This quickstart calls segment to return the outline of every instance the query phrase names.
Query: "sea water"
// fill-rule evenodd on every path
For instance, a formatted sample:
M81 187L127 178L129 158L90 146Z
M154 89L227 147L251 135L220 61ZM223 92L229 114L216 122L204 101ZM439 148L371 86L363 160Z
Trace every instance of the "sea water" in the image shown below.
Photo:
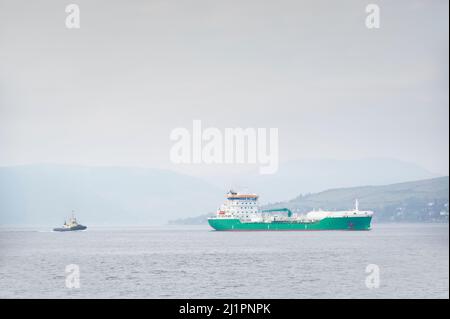
M208 226L173 226L138 228L90 228L86 231L61 233L48 231L7 229L0 230L0 298L7 298L449 298L449 224L373 224L372 231L248 232L220 232L211 230Z

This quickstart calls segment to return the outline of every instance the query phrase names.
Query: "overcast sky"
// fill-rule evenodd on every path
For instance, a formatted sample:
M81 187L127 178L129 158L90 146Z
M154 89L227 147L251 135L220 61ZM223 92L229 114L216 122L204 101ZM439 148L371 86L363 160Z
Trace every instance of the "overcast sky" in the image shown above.
M413 0L397 1L200 0L92 1L38 1L0 0L0 166L39 162L169 167L170 131L177 127L191 128L193 119L200 119L206 127L279 127L281 161L303 158L355 159L369 157L389 157L416 163L436 173L448 174L449 149L448 36L448 1ZM65 6L70 3L79 3L81 11L81 29L70 30L65 27ZM381 29L367 29L365 25L365 6L372 2L379 4L381 11Z

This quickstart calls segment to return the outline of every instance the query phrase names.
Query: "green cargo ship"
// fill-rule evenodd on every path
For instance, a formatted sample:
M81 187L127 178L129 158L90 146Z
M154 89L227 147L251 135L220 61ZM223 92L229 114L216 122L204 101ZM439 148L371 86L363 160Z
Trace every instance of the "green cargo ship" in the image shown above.
M208 219L209 225L216 230L221 231L303 231L326 230L370 230L373 212L369 211L359 210L357 200L354 209L343 211L313 211L304 215L294 214L287 208L282 208L266 210L259 210L257 202L258 198L257 194L241 194L231 191L227 195L227 199L217 212L216 217Z

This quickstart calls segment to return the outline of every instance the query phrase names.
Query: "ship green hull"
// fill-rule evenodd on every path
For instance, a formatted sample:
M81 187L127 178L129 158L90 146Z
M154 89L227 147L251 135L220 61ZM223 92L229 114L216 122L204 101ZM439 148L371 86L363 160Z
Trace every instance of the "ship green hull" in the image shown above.
M370 230L370 226L372 217L368 216L366 217L345 217L325 218L319 221L311 222L302 222L290 221L286 222L276 221L268 223L262 222L242 222L238 219L218 218L210 218L208 221L210 226L216 230L221 231L303 231L326 230Z

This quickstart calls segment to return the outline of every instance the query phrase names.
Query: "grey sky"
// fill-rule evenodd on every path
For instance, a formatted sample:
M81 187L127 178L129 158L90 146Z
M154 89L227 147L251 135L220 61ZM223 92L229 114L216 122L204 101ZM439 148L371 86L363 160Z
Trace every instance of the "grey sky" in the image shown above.
M228 127L279 127L281 161L303 158L354 159L368 157L390 157L417 163L434 172L448 174L449 147L448 50L448 1L216 1L212 0L174 1L38 1L0 0L0 165L42 162L169 167L170 130L176 127L192 127L192 119L201 119L205 126ZM370 30L365 27L365 5L372 2L381 6L381 30ZM79 3L81 11L81 30L65 29L65 6L70 3Z

